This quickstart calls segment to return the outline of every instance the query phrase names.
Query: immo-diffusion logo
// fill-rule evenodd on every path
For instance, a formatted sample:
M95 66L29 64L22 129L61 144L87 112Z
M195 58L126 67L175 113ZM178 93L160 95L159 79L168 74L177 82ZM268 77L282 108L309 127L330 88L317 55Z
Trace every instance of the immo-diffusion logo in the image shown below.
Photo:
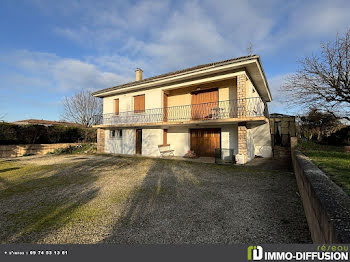
M331 245L327 247L324 244L320 249L320 245L316 250L308 251L264 251L261 246L249 246L247 250L247 259L257 261L261 260L268 261L281 261L285 260L290 261L290 260L303 261L349 261L349 255L348 250L349 246L345 245L346 246L340 245Z
M249 246L248 248L248 252L247 257L248 255L248 260L261 260L263 257L263 248L260 246Z

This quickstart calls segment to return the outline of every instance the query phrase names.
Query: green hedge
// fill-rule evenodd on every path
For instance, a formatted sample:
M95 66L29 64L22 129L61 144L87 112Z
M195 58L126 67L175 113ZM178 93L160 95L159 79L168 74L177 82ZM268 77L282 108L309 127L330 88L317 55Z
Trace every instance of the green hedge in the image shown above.
M95 129L91 128L74 127L54 126L28 125L19 125L8 123L0 123L0 144L4 145L9 144L43 144L64 143L87 142L96 142L97 137Z

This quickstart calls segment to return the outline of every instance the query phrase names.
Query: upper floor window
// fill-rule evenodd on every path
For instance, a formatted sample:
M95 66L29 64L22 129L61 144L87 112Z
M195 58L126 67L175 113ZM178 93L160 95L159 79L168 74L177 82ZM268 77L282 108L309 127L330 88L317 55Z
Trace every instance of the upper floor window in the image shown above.
M145 95L137 95L139 96L134 96L134 113L140 113L145 112Z
M115 115L119 115L119 99L115 99L114 102L115 100Z

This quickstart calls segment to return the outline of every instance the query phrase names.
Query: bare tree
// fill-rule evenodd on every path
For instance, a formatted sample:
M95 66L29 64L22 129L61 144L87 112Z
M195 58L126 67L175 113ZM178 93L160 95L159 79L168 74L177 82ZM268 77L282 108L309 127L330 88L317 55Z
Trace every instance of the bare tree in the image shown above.
M335 42L326 42L321 44L321 51L319 55L312 55L299 61L301 67L296 73L288 77L282 87L282 90L285 91L289 103L293 105L301 105L310 108L317 108L325 112L328 112L341 119L350 120L350 30L347 30L345 34L336 37Z
M102 100L93 96L91 91L87 90L83 90L76 93L70 97L65 97L63 101L64 111L62 115L63 120L80 124L86 127L90 127L95 124L95 118L94 116L102 114Z

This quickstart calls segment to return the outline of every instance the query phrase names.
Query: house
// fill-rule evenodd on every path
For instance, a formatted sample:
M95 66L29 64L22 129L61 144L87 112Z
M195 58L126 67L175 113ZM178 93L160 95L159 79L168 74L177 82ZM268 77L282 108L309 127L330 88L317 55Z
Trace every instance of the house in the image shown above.
M12 122L13 124L22 125L33 125L52 126L63 126L67 127L72 126L80 126L79 124L62 121L41 120L39 119L27 119L25 120L21 120Z
M166 146L168 150L176 156L184 156L189 150L193 150L197 155L205 157L212 157L216 148L231 149L238 163L243 164L257 156L266 157L272 157L271 140L268 109L266 102L270 102L272 98L259 56L251 55L213 63L201 65L149 78L143 80L141 68L136 70L136 81L101 90L92 94L96 97L103 98L103 115L99 116L98 133L98 151L119 154L138 154L148 156L160 156L162 146Z

